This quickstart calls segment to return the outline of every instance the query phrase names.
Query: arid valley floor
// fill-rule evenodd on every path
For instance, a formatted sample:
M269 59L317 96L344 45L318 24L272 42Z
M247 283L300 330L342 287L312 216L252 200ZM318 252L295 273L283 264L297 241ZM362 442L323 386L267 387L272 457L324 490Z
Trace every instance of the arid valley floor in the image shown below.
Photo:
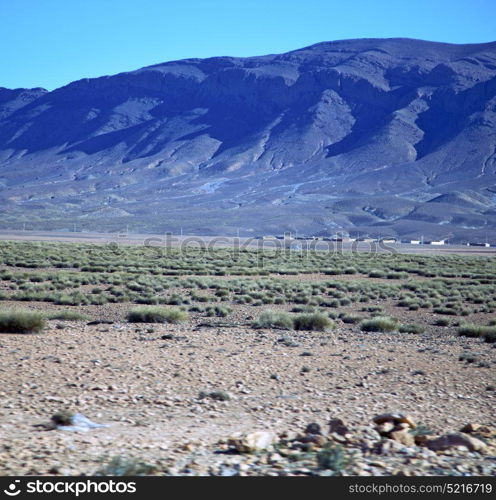
M494 255L425 255L275 251L171 249L89 243L0 241L0 325L9 325L10 315L34 313L39 323L31 334L21 323L19 331L0 331L0 475L122 475L126 474L195 475L490 475L496 474L495 385L496 349L496 263ZM85 431L68 428L78 413L103 426Z

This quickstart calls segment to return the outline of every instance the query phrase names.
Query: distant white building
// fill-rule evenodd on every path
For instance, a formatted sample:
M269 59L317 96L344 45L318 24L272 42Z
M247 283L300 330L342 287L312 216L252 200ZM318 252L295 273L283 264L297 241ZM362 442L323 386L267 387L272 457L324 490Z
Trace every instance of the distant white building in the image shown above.
M416 245L421 244L421 240L410 240L409 244L410 242L410 244L414 244Z
M445 245L446 241L447 240L440 240L436 241L430 241L430 245Z

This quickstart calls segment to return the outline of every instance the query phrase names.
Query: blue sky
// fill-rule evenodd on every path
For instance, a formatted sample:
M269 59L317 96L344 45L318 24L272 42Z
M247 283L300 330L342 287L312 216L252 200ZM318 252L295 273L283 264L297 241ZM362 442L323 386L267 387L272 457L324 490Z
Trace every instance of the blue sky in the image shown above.
M165 61L193 57L206 57L223 55L246 56L285 52L323 41L351 38L376 37L406 37L456 43L476 43L496 40L496 0L209 0L0 0L0 17L3 26L0 32L0 86L12 88L39 86L52 89L78 79L122 72Z

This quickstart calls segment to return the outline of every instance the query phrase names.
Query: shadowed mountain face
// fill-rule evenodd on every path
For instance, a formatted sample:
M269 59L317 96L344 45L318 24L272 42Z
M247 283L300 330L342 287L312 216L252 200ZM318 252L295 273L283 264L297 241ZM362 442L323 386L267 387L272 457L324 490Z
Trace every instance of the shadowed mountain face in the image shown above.
M239 227L243 235L295 231L305 234L328 234L340 229L406 237L474 239L496 238L496 43L455 45L404 39L363 39L323 43L284 54L247 58L221 57L170 62L108 77L81 80L50 92L40 89L0 89L0 228L19 228L23 222L35 229L64 229L74 226L94 230L117 230L127 225L135 232L176 231L181 225L186 232L200 234L234 234Z

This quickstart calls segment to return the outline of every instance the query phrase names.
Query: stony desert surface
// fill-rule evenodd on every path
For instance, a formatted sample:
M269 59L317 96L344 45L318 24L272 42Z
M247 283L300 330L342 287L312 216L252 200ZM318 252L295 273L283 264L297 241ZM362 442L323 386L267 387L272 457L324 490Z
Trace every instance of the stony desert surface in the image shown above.
M131 323L127 318L133 302L64 306L50 302L13 300L9 287L19 270L4 254L1 311L19 307L48 314L69 309L87 316L85 320L48 319L42 333L0 333L0 473L4 475L90 475L95 474L232 475L494 475L496 471L495 394L495 343L483 338L458 335L456 319L450 315L447 327L434 324L440 316L426 309L398 308L396 296L378 297L362 303L353 300L340 306L332 328L321 331L289 330L276 327L253 327L253 322L266 310L290 314L294 304L239 304L234 297L220 295L230 314L209 316L191 306L163 306L189 308L188 318L182 323ZM417 324L422 332L364 331L358 322L345 323L346 314L368 317L363 308L382 308L381 314L393 315L403 324ZM269 278L296 286L313 286L331 278L318 271ZM60 413L81 414L102 427L75 430L51 418ZM359 275L331 275L334 282L359 283L368 279L378 290L390 286L390 280ZM489 306L482 310L473 308L465 321L484 325L496 317ZM52 273L57 269L49 266L21 272ZM237 278L228 274L215 279L227 285ZM160 294L190 293L187 288L173 288ZM400 289L411 277L396 282ZM79 287L89 295L90 284ZM495 267L489 262L487 269L491 275Z

